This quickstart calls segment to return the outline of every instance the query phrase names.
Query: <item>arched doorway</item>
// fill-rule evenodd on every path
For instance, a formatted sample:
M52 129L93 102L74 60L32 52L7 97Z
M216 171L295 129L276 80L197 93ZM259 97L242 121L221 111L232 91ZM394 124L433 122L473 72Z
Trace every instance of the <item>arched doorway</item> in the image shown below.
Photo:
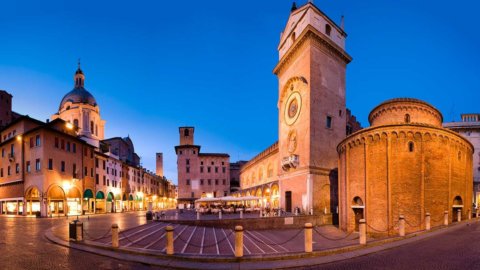
M115 212L115 207L114 196L112 192L110 192L107 194L106 205L106 212L108 213Z
M81 215L82 206L81 205L81 193L78 188L74 187L72 187L67 191L66 196L66 204L67 208L66 211L68 215Z
M83 198L84 202L83 210L86 212L93 213L94 211L95 204L94 203L94 198L93 193L91 189L86 189L84 192Z
M129 200L128 205L128 210L134 210L134 199L132 194L130 194L128 200Z
M37 187L33 186L28 189L27 190L25 194L25 198L27 205L27 214L32 215L39 213L40 213L41 209L40 204L40 193Z
M461 220L461 216L463 215L463 207L464 207L462 198L460 197L462 196L456 196L453 201L452 210L452 222L456 222L460 220Z
M103 192L102 191L98 191L95 198L95 212L104 213L105 213L106 208L105 207L105 196Z
M128 198L126 193L124 193L122 197L122 211L127 211L128 203Z
M259 186L259 188L257 188L255 195L257 197L262 198L262 190ZM260 199L256 201L256 206L258 207L262 207L262 201L264 200Z
M278 184L273 184L271 188L271 196L272 204L273 208L279 208L280 206L279 197L280 199L279 192L279 188Z
M360 197L357 196L353 198L351 207L354 213L355 221L355 231L358 231L359 229L359 221L364 218L364 209L365 207L363 201Z
M64 190L59 186L55 185L50 187L47 193L48 208L48 214L52 216L55 215L66 215L65 195Z
M263 190L263 194L262 195L263 199L262 199L264 207L270 210L272 208L271 199L271 189L269 187L265 187Z

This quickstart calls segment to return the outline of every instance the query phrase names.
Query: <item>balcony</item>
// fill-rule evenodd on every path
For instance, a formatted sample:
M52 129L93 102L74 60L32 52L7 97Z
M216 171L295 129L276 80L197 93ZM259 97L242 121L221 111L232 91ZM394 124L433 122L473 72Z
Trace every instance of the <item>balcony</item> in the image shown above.
M299 163L299 156L297 155L292 155L282 158L281 164L284 171L288 171L290 169L298 167Z
M8 156L10 162L14 162L15 161L15 157L14 153L9 153Z

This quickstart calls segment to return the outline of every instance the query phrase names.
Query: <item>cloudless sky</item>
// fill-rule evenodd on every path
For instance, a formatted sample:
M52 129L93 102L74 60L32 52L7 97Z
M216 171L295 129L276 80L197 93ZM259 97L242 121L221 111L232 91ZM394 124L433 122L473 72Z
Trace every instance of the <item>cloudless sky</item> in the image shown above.
M248 160L278 139L277 80L272 71L278 60L277 45L289 14L292 0L252 1L186 1L4 1L0 2L0 87L14 95L13 106L15 111L44 121L57 111L62 97L73 88L73 77L79 57L86 77L85 87L94 95L100 107L102 118L106 120L106 137L130 135L145 168L155 171L155 152L164 152L165 176L177 181L175 147L179 142L178 126L195 125L195 143L202 145L202 152L225 152L231 154L231 161ZM480 5L477 1L411 0L386 1L382 0L314 0L315 4L339 24L341 15L345 15L345 29L348 34L346 51L354 58L347 68L347 105L366 128L369 111L384 100L396 97L413 97L422 99L434 105L443 113L445 121L458 120L461 112L479 112L480 88L480 42L478 12ZM306 0L296 2L302 6Z

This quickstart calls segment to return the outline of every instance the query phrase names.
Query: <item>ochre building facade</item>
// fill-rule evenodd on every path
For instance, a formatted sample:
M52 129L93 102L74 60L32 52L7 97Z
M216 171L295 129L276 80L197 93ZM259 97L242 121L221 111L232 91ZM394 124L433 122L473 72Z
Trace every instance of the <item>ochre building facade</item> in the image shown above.
M367 224L367 233L372 234L397 234L399 215L405 216L407 233L424 229L425 214L430 212L432 227L443 224L444 211L448 211L451 223L457 219L457 210L461 210L463 220L472 212L472 161L473 145L457 133L441 127L443 119L440 112L428 103L414 99L394 99L385 102L373 109L369 116L370 127L354 133L341 142L337 148L339 155L339 176L340 228L349 232L358 229L358 220L364 218Z

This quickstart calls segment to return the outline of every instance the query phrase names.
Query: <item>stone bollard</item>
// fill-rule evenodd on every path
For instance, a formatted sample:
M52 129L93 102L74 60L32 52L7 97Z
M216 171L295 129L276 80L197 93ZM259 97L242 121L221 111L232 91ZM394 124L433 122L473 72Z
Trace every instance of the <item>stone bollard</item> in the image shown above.
M176 211L175 214L175 220L178 220L178 211Z
M461 209L458 209L457 212L457 222L461 222Z
M174 229L172 226L168 226L165 228L166 232L166 254L169 255L173 255L174 253L174 244L173 235Z
M197 213L196 219L199 220L200 220L200 213L198 210Z
M444 214L444 225L447 226L448 226L448 211L445 211Z
M261 208L259 212L259 217L262 217L263 216L263 212Z
M118 248L119 246L119 229L118 224L112 224L111 231L112 229L112 247L114 248Z
M222 219L222 211L220 209L219 214L219 219Z
M235 257L239 258L242 257L243 257L243 227L241 226L236 226L235 229Z
M431 220L430 213L426 213L425 220L425 228L428 232L431 228Z
M280 217L282 214L282 210L280 209L278 209L278 216Z
M76 241L82 241L83 239L83 224L82 222L77 220L76 225Z
M312 215L313 215L313 208L310 208L309 214Z
M405 236L405 219L403 215L400 215L399 218L399 236L401 237Z
M366 245L367 241L366 232L366 228L365 219L360 219L359 222L359 244L362 245Z
M471 212L471 211L470 208L467 212L467 219L470 220L471 220L471 215L472 217Z
M240 219L243 219L243 209L241 209L240 212Z
M307 253L311 253L313 250L313 241L312 230L313 226L312 223L305 223L304 237L305 243L305 252Z

